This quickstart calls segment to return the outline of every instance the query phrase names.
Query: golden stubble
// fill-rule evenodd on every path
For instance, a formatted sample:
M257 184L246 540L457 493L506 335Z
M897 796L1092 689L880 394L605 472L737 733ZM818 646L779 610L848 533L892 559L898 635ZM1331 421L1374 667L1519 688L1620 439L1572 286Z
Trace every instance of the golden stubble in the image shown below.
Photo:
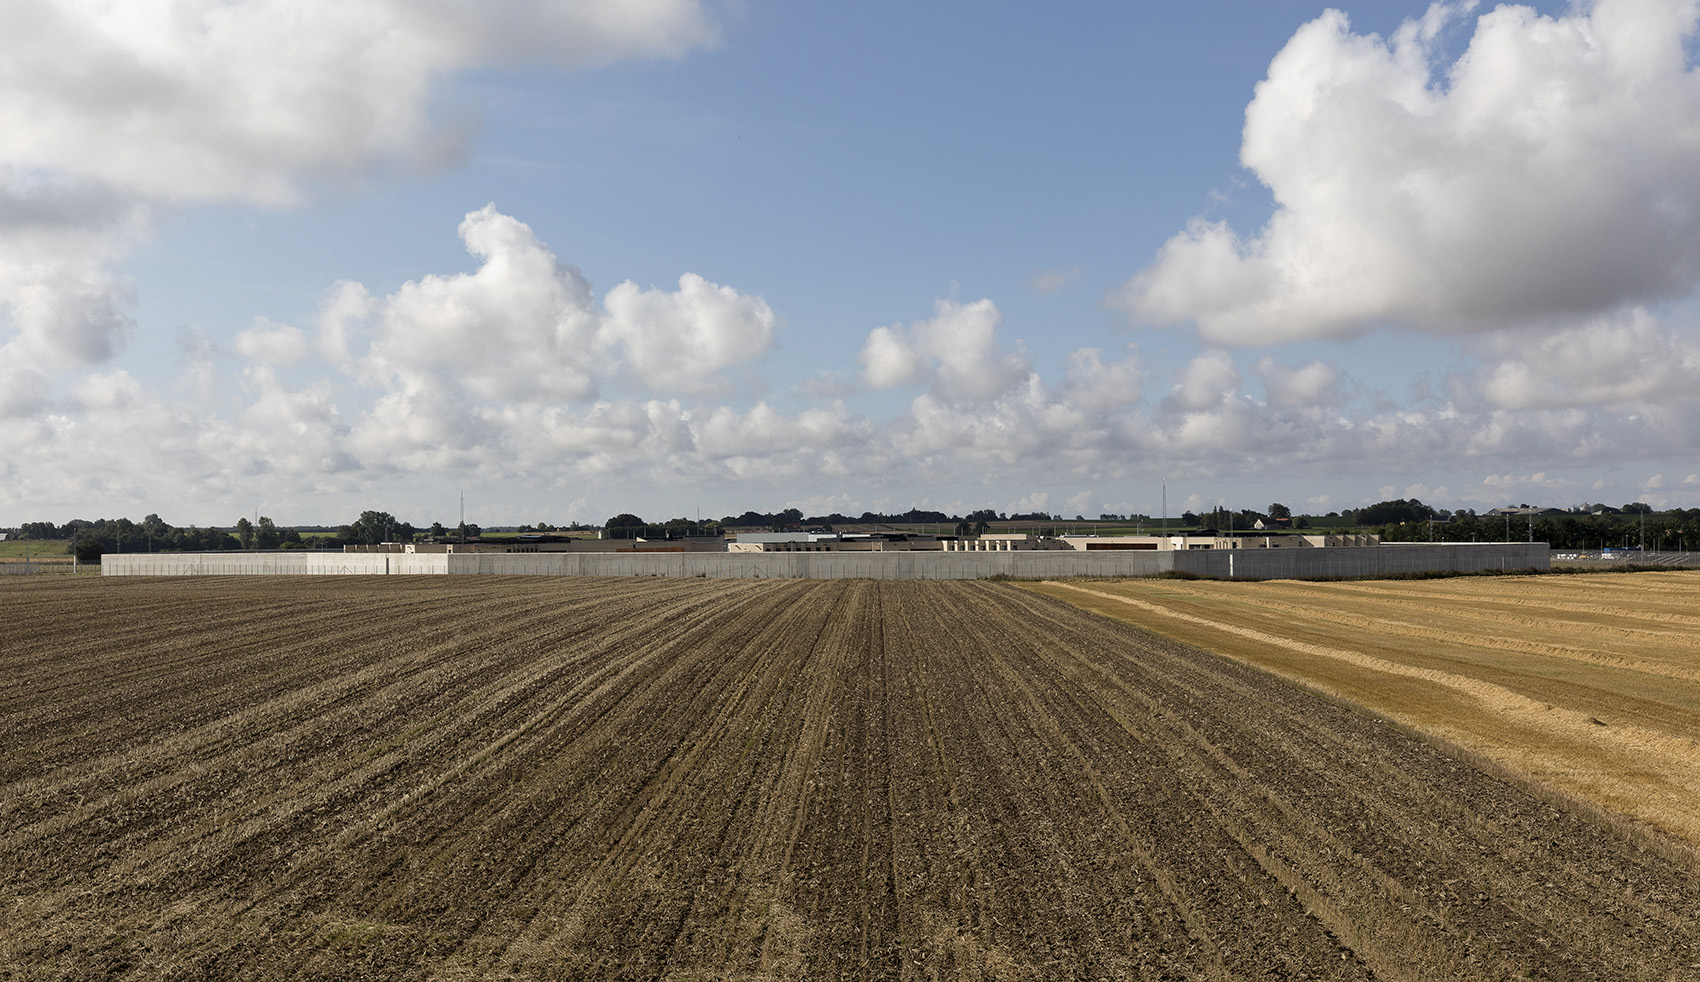
M1700 843L1700 581L1700 573L1663 573L1324 583L1149 580L1028 584L1030 589L1257 666L1356 704L1472 751L1529 780Z

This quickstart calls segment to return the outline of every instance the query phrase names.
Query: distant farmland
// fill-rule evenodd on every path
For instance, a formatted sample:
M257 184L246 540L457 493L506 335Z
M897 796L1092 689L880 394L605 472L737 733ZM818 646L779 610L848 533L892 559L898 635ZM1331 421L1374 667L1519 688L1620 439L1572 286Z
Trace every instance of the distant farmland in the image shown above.
M0 978L647 979L1328 979L1700 979L1700 889L1688 851L1471 766L1464 757L1268 674L1005 583L501 578L45 579L0 580L0 678Z

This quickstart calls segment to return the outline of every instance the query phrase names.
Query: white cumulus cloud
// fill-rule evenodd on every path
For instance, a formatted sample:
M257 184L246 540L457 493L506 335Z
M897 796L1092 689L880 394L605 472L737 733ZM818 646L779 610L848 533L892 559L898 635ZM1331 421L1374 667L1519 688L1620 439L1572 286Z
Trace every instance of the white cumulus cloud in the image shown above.
M1237 394L1242 378L1229 355L1221 351L1208 351L1191 360L1180 372L1169 397L1171 404L1182 410L1199 411L1219 406Z
M7 0L0 13L0 358L37 358L64 368L97 364L110 358L131 329L134 288L112 268L147 231L157 210L206 201L286 204L304 200L320 185L345 183L385 169L435 167L460 156L473 129L473 107L455 106L449 84L458 75L481 67L526 64L576 69L618 59L676 56L714 41L715 32L698 0L436 0L425 4L378 0Z
M595 394L594 377L605 368L596 344L598 321L590 286L576 268L560 263L527 225L488 206L467 215L458 230L469 252L483 261L478 270L469 274L429 275L407 283L380 305L368 362L378 374L433 373L465 385L475 395L489 400L582 399ZM346 331L346 324L335 317L345 306L359 310L358 293L343 285L326 301L338 330Z
M1483 396L1494 406L1519 409L1609 405L1641 401L1660 403L1700 400L1695 378L1700 377L1700 339L1687 332L1661 326L1646 310L1639 309L1554 331L1512 333L1494 339L1492 347L1498 361L1485 369L1479 383Z
M20 172L0 157L0 360L24 362L58 368L90 366L111 358L133 328L134 286L110 267L149 226L148 208L89 182Z
M998 335L1003 316L991 300L983 299L966 304L945 298L935 302L935 317L915 322L906 329L901 325L874 328L859 355L867 383L876 388L921 384L931 379L936 393L944 399L991 400L1026 379L1031 370L1026 347L1019 339L1010 350L1005 350Z
M1090 411L1109 410L1139 402L1146 374L1141 366L1135 347L1129 344L1127 358L1106 362L1100 349L1083 348L1070 352L1065 361L1066 381L1064 399L1069 404Z
M622 348L627 371L652 390L693 394L723 392L729 387L719 371L766 354L772 345L777 316L763 300L711 282L689 272L680 277L678 291L641 290L629 280L611 289L603 301L607 312L601 328L601 340L609 346Z
M308 354L310 347L308 340L301 330L289 325L276 324L262 319L252 327L237 334L234 341L237 352L255 362L268 365L285 366L295 364Z
M1274 407L1328 406L1338 402L1341 373L1335 366L1314 360L1301 365L1287 365L1279 363L1270 355L1259 360L1253 368L1254 373L1263 381L1269 404Z
M328 360L392 390L394 412L421 400L441 406L426 388L464 392L468 400L486 403L583 401L594 398L617 371L651 393L671 395L723 394L732 388L723 370L764 356L771 348L778 318L765 301L687 272L680 277L678 291L642 290L628 280L609 291L599 308L591 285L576 268L559 260L528 225L490 205L467 215L458 229L468 251L482 262L473 273L421 276L379 301L357 282L338 283L319 308L318 350ZM261 361L304 352L308 344L301 332L274 326L254 329L237 337L239 351Z
M1700 7L1692 0L1596 0L1551 18L1523 6L1502 5L1479 17L1466 52L1443 65L1441 33L1471 5L1437 5L1387 38L1353 33L1344 13L1330 10L1298 31L1273 61L1247 110L1240 161L1273 193L1276 211L1264 227L1250 237L1201 217L1165 244L1153 264L1128 281L1117 300L1142 322L1192 321L1213 344L1246 345L1350 335L1383 321L1448 332L1474 330L1540 318L1597 314L1631 303L1686 296L1700 280L1700 75L1689 63Z
M621 58L677 55L713 40L713 31L696 0L511 0L410 3L394 0L133 0L119 3L68 0L10 0L0 14L0 164L76 176L149 198L284 201L299 196L303 182L355 173L386 162L438 157L464 134L433 119L439 79L481 65L520 62L577 68Z

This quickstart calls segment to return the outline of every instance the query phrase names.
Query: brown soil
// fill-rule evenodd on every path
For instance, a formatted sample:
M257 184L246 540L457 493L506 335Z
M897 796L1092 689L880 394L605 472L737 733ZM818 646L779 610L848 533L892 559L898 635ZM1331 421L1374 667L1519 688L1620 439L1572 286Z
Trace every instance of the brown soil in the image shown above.
M609 579L392 578L0 581L0 964L0 979L988 978L993 979L1700 979L1700 885L1689 857L1471 766L1462 757L1265 673L999 583Z

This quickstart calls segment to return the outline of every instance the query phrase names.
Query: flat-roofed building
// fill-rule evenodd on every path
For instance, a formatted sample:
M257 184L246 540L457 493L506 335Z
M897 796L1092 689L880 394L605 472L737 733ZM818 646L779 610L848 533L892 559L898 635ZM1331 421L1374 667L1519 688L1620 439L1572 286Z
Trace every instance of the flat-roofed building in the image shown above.
M729 543L728 552L740 553L805 552L868 552L939 551L945 542L939 536L915 533L851 533L783 532L779 533L737 533L736 541Z
M1081 551L1167 551L1287 548L1334 548L1379 545L1379 536L1372 535L1248 535L1092 536L1068 535L1060 539L1070 548Z
M1048 536L1042 536L1025 533L990 533L976 537L945 540L943 547L944 551L995 552L1060 550L1069 548L1062 540Z
M648 539L575 538L550 535L522 535L512 539L492 539L467 542L405 543L386 543L375 546L344 546L344 551L354 553L366 552L416 554L493 554L568 553L636 553L727 552L726 539L722 536L688 536Z

